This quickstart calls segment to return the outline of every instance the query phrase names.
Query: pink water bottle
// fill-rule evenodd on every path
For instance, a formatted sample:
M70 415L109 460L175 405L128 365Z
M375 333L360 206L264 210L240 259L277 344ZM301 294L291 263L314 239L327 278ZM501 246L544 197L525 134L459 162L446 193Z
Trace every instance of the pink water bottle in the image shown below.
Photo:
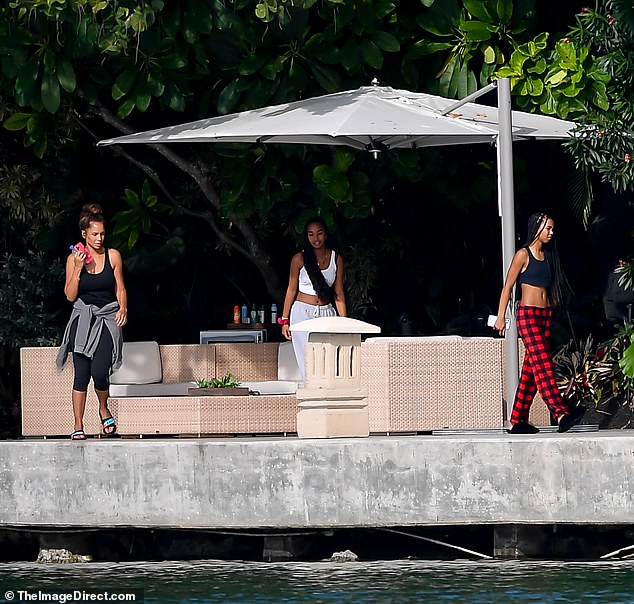
M85 264L89 264L93 262L93 257L85 246L80 242L76 244L70 246L70 250L73 251L77 250L78 251L86 254L84 261Z

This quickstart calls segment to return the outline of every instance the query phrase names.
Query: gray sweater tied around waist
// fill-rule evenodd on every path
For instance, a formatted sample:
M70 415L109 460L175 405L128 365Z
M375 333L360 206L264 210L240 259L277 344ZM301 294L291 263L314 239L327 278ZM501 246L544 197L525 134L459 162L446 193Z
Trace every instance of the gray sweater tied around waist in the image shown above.
M92 358L99 342L104 326L109 330L113 343L113 352L111 368L111 373L117 370L122 365L122 349L123 343L120 328L116 325L115 316L119 308L118 302L112 302L101 308L94 305L87 305L80 298L74 302L71 316L66 326L62 341L56 359L56 363L59 368L64 368L69 352L78 353ZM78 317L78 324L74 343L70 341L70 332L72 324Z

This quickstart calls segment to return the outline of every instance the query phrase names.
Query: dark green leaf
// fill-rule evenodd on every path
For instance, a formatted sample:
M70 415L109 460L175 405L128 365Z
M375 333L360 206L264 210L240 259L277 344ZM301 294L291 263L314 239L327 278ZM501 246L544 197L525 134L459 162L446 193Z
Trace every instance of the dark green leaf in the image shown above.
M151 95L148 93L141 94L137 94L134 98L136 107L140 112L145 112L149 106L151 99Z
M20 69L15 84L15 91L21 105L28 105L30 101L30 98L35 90L40 66L38 55L33 55Z
M333 162L335 170L341 173L345 173L355 160L355 155L353 151L342 147L338 147L334 152Z
M341 61L342 65L347 71L351 71L355 69L360 63L360 54L359 49L356 43L351 40L344 45L341 51Z
M41 88L41 96L42 102L46 110L50 113L56 113L60 106L61 99L60 86L55 73L45 73L42 79Z
M400 49L400 45L397 39L392 35L386 32L382 31L375 31L372 35L372 39L377 46L382 50L388 52L398 52Z
M322 88L328 92L335 92L339 90L341 85L340 78L336 71L324 66L319 65L311 62L310 67L314 77Z
M513 0L497 0L497 13L499 20L502 24L508 24L512 18L514 9L513 4Z
M361 53L365 63L377 70L381 69L383 62L383 54L373 41L366 41L361 44Z
M289 79L292 85L298 90L303 90L306 88L308 81L308 75L304 66L301 64L299 60L295 59L291 61L291 66L289 70Z
M137 76L137 72L130 69L125 69L116 79L112 89L112 98L115 100L119 100L129 93L135 83Z
M133 99L126 99L119 107L117 112L117 116L122 119L128 117L135 107L135 103Z
M416 21L419 26L429 32L439 36L452 36L455 29L458 28L460 20L460 10L457 2L450 0L437 0L430 10L416 15Z
M274 80L277 76L283 69L283 58L279 56L270 61L261 68L260 73L263 77L270 80Z
M8 118L8 119L4 121L3 126L6 130L13 131L18 131L26 128L28 121L32 118L31 114L21 113L15 113Z
M450 94L450 89L454 74L454 70L459 70L458 61L456 57L453 57L449 62L446 67L440 78L439 85L439 95L451 98L456 98Z
M480 20L489 23L493 23L497 21L496 16L491 12L490 5L490 0L463 0L464 6L470 14Z
M624 352L622 357L619 361L619 366L625 375L630 378L634 378L634 343L628 346Z
M227 84L220 93L217 102L217 109L219 114L227 114L234 110L239 96L237 89L236 82L232 81Z
M485 23L478 21L466 21L461 24L461 26L466 35L467 40L473 42L480 42L489 40L492 36L491 32Z
M59 57L57 64L57 78L62 88L69 93L74 93L76 86L76 78L74 69L71 63L64 57Z
M347 197L349 186L347 177L328 166L322 164L316 167L313 172L313 180L318 188L332 199L336 201L342 201Z
M252 75L258 72L267 61L269 57L263 52L258 53L254 52L244 58L238 67L238 73L241 75Z
M406 53L404 57L404 61L416 60L421 57L440 52L452 48L452 44L448 42L429 42L425 40L420 40L413 45Z

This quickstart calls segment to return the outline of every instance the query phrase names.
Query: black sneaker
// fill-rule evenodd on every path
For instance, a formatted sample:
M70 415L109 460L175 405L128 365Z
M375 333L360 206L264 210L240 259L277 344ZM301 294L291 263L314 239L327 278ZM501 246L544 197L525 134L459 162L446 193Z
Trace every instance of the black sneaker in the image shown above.
M527 422L519 422L514 424L511 429L507 430L508 433L513 434L535 434L539 432L538 428Z

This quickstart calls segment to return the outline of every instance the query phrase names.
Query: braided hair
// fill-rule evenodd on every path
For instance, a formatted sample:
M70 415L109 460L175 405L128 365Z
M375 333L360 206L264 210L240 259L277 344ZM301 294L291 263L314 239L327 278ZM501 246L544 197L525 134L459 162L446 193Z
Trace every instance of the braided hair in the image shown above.
M554 235L548 243L543 244L542 248L551 273L552 278L551 285L549 289L549 300L553 307L559 306L566 307L572 296L572 290L563 270L560 260ZM552 216L544 212L538 212L531 215L528 220L527 238L524 245L527 247L537 238L546 225L548 219L552 219Z
M308 239L308 230L309 226L316 224L322 228L328 239L328 231L327 226L323 218L316 216L306 221L303 231L303 245L302 254L304 266L310 279L317 296L323 301L327 303L334 302L336 295L333 287L328 285L318 265L314 249Z

